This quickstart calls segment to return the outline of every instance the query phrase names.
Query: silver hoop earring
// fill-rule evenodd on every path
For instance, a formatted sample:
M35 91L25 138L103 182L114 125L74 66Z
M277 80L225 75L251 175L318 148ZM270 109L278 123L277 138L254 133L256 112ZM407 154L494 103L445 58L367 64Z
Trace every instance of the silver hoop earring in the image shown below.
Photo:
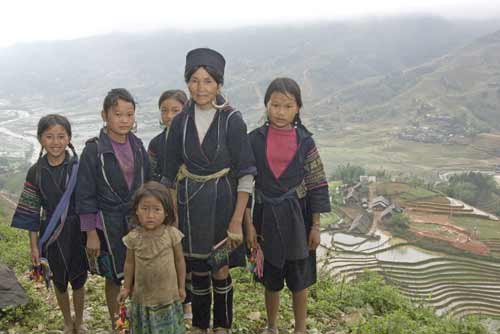
M106 129L107 127L107 122L105 121L103 121L103 128Z
M225 95L221 94L218 94L224 99L224 103L221 105L217 105L215 101L216 101L216 99L211 101L212 106L216 109L223 109L229 105L229 101L227 97Z
M297 129L296 128L298 127L300 118L299 113L297 113L294 118L293 124L293 128Z
M138 126L137 121L135 121L131 130L131 132L136 133L137 131Z

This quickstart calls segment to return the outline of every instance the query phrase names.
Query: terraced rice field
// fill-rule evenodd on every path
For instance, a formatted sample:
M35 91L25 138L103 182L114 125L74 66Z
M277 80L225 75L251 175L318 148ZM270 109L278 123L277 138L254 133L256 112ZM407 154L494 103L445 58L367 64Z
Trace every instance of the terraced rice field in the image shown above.
M483 211L452 198L445 198L449 203L441 203L425 201L415 201L406 203L405 212L409 217L411 221L410 230L419 237L432 239L447 243L451 246L461 250L480 255L487 255L500 258L500 243L496 242L500 239L500 222L498 217Z
M489 248L491 253L495 256L500 258L500 239L496 238L498 239L491 238L493 239L483 239L482 242Z
M408 244L402 240L398 240L382 234L379 240L375 240L362 237L355 237L340 233L332 235L325 232L322 236L322 246L319 252L321 268L339 280L352 280L359 274L366 270L376 271L383 275L387 280L399 288L403 294L416 301L427 303L435 308L438 314L448 314L454 317L461 317L472 314L500 317L500 263L490 262L443 254L424 250Z

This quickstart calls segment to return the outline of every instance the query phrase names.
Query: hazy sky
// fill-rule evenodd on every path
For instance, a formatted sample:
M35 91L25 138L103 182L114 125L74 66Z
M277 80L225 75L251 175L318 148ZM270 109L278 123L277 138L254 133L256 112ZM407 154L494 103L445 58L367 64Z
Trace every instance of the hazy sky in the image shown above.
M312 21L322 19L340 19L415 13L424 14L433 14L451 18L483 18L500 17L500 0L320 0L253 0L249 1L233 0L134 0L90 0L82 1L60 0L7 0L2 2L0 9L0 47L11 45L17 42L41 40L73 39L80 37L119 31L134 32L172 28L187 30L206 28L229 28L237 26L302 21Z

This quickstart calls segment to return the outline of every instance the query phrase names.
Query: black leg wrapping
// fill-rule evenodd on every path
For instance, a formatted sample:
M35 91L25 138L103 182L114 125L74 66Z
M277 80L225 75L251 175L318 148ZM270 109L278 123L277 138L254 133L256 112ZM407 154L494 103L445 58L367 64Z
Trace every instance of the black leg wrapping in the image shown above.
M212 279L214 294L214 322L213 327L216 328L220 327L223 328L231 328L233 315L233 293L232 280L230 275L228 278L221 280Z
M210 282L210 276L198 276L192 273L192 308L193 314L192 325L202 329L208 329L210 324L211 295Z

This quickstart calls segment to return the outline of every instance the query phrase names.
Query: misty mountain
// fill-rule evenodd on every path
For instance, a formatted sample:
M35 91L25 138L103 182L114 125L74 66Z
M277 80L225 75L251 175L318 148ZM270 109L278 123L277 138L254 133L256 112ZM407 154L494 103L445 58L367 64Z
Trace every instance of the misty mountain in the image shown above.
M337 91L331 96L351 118L365 121L384 118L391 119L397 123L408 123L417 128L453 127L463 135L467 135L494 130L500 130L500 31L479 38L473 42L448 54L418 66L365 80Z
M304 94L306 119L325 121L326 126L334 126L340 117L354 121L371 117L391 101L399 101L396 113L409 114L405 108L414 108L400 94L410 94L412 99L428 97L417 88L426 78L447 68L446 62L454 60L455 71L460 72L460 52L472 53L484 43L484 39L474 40L500 28L500 21L450 21L435 17L401 17L359 21L248 28L218 31L214 30L194 32L166 31L143 34L113 34L67 41L27 43L0 50L0 98L6 98L17 105L85 113L98 111L104 95L111 87L126 87L136 96L142 108L156 111L156 99L163 90L177 87L184 88L183 69L186 51L196 47L211 47L223 53L227 61L225 91L234 105L239 108L250 122L257 120L263 109L263 94L268 83L276 76L291 76L300 83ZM474 85L474 92L468 89L471 85L463 83L459 88L467 97L482 96L482 90ZM491 120L491 102L485 100L481 107L481 116ZM474 103L475 99L454 96L449 103ZM446 78L453 85L459 81L450 72Z

